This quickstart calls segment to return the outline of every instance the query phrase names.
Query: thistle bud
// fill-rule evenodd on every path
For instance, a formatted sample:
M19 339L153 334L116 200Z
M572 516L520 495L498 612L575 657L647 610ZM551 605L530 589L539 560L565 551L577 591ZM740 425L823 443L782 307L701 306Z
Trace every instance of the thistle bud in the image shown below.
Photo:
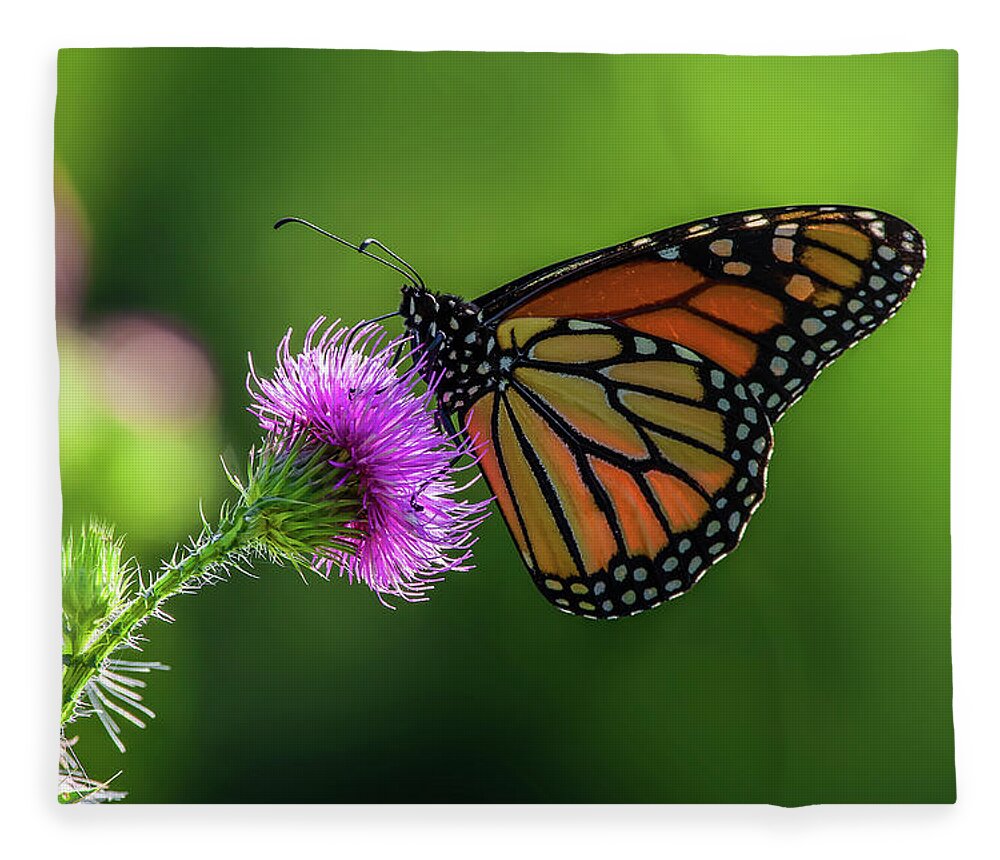
M122 561L123 539L115 538L112 527L95 520L75 534L71 533L64 542L62 557L63 652L66 658L81 653L95 634L117 614L127 601L135 575L136 568L133 560Z

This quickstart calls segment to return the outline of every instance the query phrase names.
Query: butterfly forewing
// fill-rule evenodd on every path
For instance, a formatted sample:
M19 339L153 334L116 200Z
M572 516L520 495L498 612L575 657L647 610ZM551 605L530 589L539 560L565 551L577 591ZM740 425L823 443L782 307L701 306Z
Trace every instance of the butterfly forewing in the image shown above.
M896 312L922 269L925 253L922 237L908 223L884 213L849 207L786 207L723 216L645 236L526 276L480 300L484 313L499 320L528 317L570 318L615 321L633 330L679 344L714 362L747 384L774 420L799 397L822 368Z

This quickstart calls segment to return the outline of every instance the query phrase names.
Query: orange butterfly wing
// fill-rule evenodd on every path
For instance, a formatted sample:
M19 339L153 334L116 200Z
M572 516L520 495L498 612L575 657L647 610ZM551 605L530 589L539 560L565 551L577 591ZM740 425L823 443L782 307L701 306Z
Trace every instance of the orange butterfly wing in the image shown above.
M468 433L485 442L481 466L537 588L561 610L591 617L613 617L640 612L687 591L709 567L737 546L750 516L762 500L772 441L771 426L828 363L891 317L911 290L926 258L923 240L910 224L884 213L850 207L812 206L737 213L662 231L551 266L498 289L475 301L486 326L494 326L507 372L464 412Z
M478 399L466 413L467 432L480 444L482 469L535 584L559 609L591 617L616 617L639 612L686 592L708 568L736 546L748 520L762 497L771 440L770 421L744 385L718 366L672 344L636 334L623 325L547 318L517 318L501 324L496 332L500 347L519 355L498 388Z
M848 207L790 207L722 216L643 237L531 274L478 300L487 317L496 320L535 317L617 321L633 330L682 345L746 382L773 419L798 398L823 367L894 314L919 276L926 255L923 240L910 224L885 213Z

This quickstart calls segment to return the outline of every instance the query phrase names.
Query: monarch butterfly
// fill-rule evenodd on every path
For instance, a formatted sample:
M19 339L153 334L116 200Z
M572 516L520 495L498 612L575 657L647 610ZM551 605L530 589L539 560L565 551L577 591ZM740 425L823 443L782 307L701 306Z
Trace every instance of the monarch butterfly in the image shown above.
M749 520L763 499L774 423L829 363L891 317L909 293L925 261L925 242L914 227L887 213L855 207L822 205L773 208L727 214L663 230L543 268L470 301L429 291L410 266L374 239L355 247L364 254L373 243L405 268L375 257L408 277L399 311L407 330L426 355L423 375L436 379L440 415L480 442L480 466L534 583L550 602L567 613L607 619L636 614L683 594L739 543Z

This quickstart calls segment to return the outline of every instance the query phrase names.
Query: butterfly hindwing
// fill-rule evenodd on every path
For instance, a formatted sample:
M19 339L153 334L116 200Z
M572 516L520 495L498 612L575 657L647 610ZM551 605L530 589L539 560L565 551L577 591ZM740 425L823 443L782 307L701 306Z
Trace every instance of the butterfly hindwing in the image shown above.
M921 272L925 254L923 239L911 225L888 214L851 207L824 206L771 209L727 215L655 233L553 266L492 292L477 302L486 317L500 321L517 318L570 318L613 321L641 333L683 345L747 383L773 420L800 396L822 368L893 315Z
M663 339L636 334L626 326L575 319L519 318L501 324L496 331L500 349L509 359L507 380L474 403L466 415L468 431L480 442L481 466L534 581L545 596L562 610L595 617L614 617L638 612L683 593L712 565L737 545L751 513L762 500L766 467L771 447L771 421L746 385L718 365Z

